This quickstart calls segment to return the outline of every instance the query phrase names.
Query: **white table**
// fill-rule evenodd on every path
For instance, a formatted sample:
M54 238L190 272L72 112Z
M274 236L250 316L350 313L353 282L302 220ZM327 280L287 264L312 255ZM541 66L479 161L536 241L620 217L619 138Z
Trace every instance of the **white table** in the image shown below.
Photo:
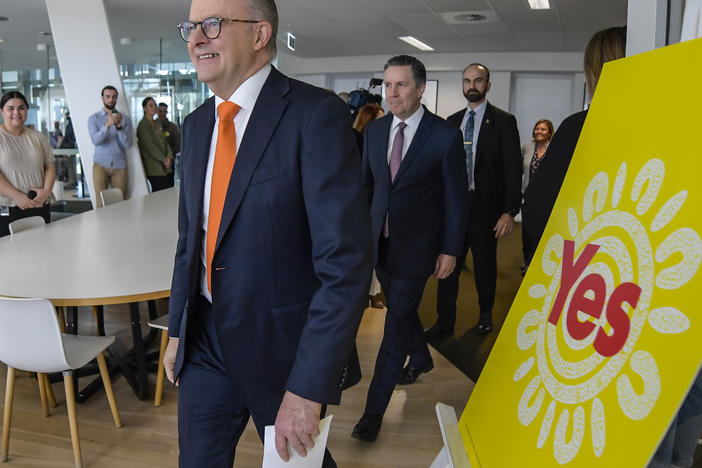
M161 298L169 296L177 236L177 213L178 191L172 188L73 216L48 225L0 238L0 295L15 297L41 297L49 299L55 306L69 306L69 332L76 332L76 306L85 306L129 303L137 371L137 375L124 374L139 397L145 399L148 395L148 383L138 307L138 302Z

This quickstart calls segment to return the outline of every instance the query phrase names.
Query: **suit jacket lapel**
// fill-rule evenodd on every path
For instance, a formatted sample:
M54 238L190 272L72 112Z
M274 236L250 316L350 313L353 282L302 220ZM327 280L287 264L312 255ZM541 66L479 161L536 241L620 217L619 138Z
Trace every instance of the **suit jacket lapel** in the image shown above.
M219 247L220 243L239 207L254 172L289 102L285 95L289 90L289 80L272 66L270 74L263 86L257 100L248 123L241 145L237 150L236 162L231 176L220 223L219 233L215 250Z
M191 223L198 232L201 228L201 222L203 206L205 178L206 169L208 164L210 147L215 121L214 106L214 96L206 101L205 105L199 108L196 115L193 115L194 126L189 133L195 136L197 140L193 147L198 151L191 156L193 157L188 156L190 164L186 165L189 171L188 177L192 182L190 186L190 194L189 198L191 205L190 219L198 221Z
M431 133L433 124L432 114L425 108L424 113L410 145L400 165L398 172L392 185L396 185L398 181L417 157L418 154Z
M387 181L389 187L391 183L389 167L387 157L390 129L392 124L393 118L392 114L389 114L382 118L383 123L379 135L380 141L371 143L373 150L377 151L378 156L376 164L379 169L378 175Z
M483 156L488 139L490 138L493 131L493 123L495 111L493 106L488 102L487 102L484 116L482 121L478 138L478 146L476 150L475 165L477 166L478 162Z

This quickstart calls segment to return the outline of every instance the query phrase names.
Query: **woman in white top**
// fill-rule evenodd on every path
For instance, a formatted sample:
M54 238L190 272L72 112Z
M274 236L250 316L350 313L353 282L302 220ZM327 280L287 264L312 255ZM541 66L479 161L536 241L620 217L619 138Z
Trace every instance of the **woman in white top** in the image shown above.
M532 133L533 139L527 143L522 148L523 167L522 194L524 194L529 183L533 178L537 171L545 154L551 139L554 133L554 128L552 122L546 119L540 119L535 125ZM523 276L530 262L527 253L529 251L528 241L523 228L522 233L523 253L524 261L520 269Z
M42 216L47 223L50 221L50 213L49 202L55 178L54 156L49 141L40 133L24 126L27 117L28 103L23 94L17 91L11 91L4 94L0 100L0 109L4 120L0 127L0 206L9 210L9 216L0 216L0 237L9 234L8 224L17 219L33 216Z

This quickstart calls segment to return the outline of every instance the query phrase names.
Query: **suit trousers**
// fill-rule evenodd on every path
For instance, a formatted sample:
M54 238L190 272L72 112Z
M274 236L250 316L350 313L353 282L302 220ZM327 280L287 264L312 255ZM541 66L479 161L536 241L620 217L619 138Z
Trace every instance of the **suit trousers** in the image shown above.
M459 277L469 248L473 256L474 277L478 296L480 315L491 315L495 297L497 274L497 241L493 230L498 218L492 219L481 218L476 196L472 193L469 197L469 222L464 247L461 254L457 259L455 271L448 277L438 281L437 302L437 323L446 328L454 326L456 318L456 302L459 290Z
M376 361L373 377L369 388L365 411L377 416L382 416L388 405L407 356L412 354L413 365L423 366L432 361L426 341L423 334L423 328L417 312L427 278L398 278L385 261L387 240L381 240L379 252L379 262L376 268L376 273L388 301L383 337ZM395 296L403 300L394 301Z
M247 382L235 382L229 377L224 364L216 332L215 320L210 303L201 296L188 324L188 336L185 360L179 383L178 396L179 468L231 468L234 463L236 446L251 416L262 441L265 426L274 424L280 402L242 402L238 395L238 386ZM336 464L327 449L324 459L323 468L335 468Z

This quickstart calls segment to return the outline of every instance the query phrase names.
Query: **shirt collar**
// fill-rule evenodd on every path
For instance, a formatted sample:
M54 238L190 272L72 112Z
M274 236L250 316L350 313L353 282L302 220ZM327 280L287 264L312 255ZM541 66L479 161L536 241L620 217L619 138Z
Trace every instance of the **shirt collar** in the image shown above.
M479 114L480 116L484 115L486 109L487 103L487 99L485 99L479 106L474 109L473 109L477 117ZM466 113L469 113L471 109L469 106Z
M424 106L420 105L419 109L411 116L404 121L408 126L412 127L417 128L424 114ZM398 116L393 116L393 119L391 128L395 128L402 120L397 117Z
M252 111L259 94L271 71L271 65L267 64L246 80L241 84L228 100L235 103L243 110ZM215 95L215 120L219 119L217 107L225 100Z

